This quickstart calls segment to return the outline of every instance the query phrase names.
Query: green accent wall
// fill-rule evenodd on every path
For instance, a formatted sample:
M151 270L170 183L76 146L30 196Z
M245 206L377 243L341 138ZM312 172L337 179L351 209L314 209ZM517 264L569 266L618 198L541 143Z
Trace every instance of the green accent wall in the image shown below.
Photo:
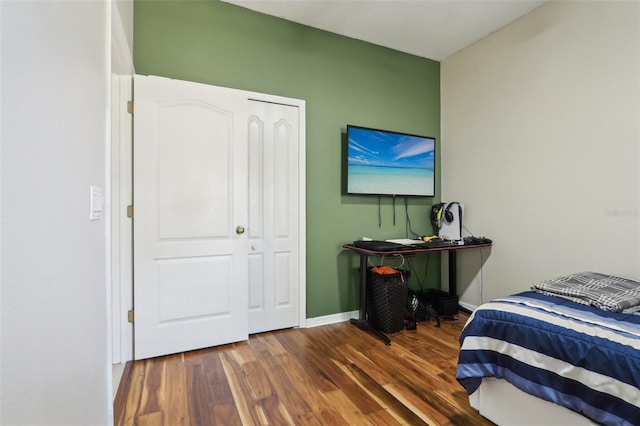
M436 198L408 198L408 207L411 229L418 235L432 234L429 218L429 207L440 199L440 63L251 11L247 9L217 1L162 1L134 0L134 61L136 73L162 76L306 100L307 317L311 318L359 309L358 255L342 249L341 244L366 236L378 239L413 237L407 230L404 198L396 198L395 203L388 197L364 196L344 195L343 185L346 124L350 124L436 137ZM439 254L406 261L404 267L412 265L410 287L439 288L440 276ZM398 265L397 261L391 260L387 264Z

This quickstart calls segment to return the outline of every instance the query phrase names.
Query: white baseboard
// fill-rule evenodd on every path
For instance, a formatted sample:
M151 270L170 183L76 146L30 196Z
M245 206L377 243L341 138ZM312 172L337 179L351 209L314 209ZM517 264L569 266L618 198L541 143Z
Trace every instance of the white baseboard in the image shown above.
M475 311L476 308L477 310L477 305L473 305L466 302L459 301L458 304L462 307L471 311L471 312Z
M112 399L115 399L116 394L123 375L125 363L120 363L118 364L113 364L112 367L112 376L113 386Z
M307 318L305 327L310 328L319 326L328 325L336 323L348 321L352 318L358 318L359 314L358 310L353 311L333 314L319 317L311 318ZM477 307L477 305L473 305L465 302L460 301L459 305L473 312Z
M342 322L348 321L352 318L356 318L359 316L359 312L357 309L356 311L346 312L328 315L319 317L311 318L307 318L306 323L306 327L308 328L326 325Z

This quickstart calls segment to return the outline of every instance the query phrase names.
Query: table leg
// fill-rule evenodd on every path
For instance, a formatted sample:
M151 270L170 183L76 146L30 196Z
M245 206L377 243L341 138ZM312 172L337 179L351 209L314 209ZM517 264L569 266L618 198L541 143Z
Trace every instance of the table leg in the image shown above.
M449 295L453 295L457 297L457 255L455 250L448 250L449 260ZM470 314L471 311L463 307L458 304L458 310Z
M448 254L449 258L448 261L449 283L449 295L457 295L457 256L455 250L448 250Z

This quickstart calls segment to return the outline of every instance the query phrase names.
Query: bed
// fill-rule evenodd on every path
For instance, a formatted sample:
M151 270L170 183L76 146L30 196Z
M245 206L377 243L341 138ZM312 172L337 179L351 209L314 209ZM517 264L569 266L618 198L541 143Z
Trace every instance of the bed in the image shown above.
M490 420L501 425L532 425L537 424L580 425L584 424L627 425L640 424L640 316L636 312L640 303L640 283L623 278L589 272L569 275L534 284L531 290L495 300L480 306L472 313L463 330L460 339L461 344L456 377L470 396L470 403Z

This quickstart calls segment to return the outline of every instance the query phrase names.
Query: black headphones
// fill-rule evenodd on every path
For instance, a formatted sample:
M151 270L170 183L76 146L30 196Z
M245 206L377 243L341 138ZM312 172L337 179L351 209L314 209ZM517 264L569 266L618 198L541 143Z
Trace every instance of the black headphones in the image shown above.
M453 202L449 203L439 203L432 206L431 213L431 221L433 226L434 232L440 229L441 225L441 221L445 221L447 223L453 222L454 218L454 214L451 210L454 205L457 205L458 209L458 216L461 220L462 216L462 210L459 202Z
M454 219L454 215L452 211L451 213L451 208L455 205L459 206L458 207L458 215L461 220L462 214L462 210L460 205L459 202L452 202L447 205L447 206L444 212L444 217L446 221L446 222L451 223Z

